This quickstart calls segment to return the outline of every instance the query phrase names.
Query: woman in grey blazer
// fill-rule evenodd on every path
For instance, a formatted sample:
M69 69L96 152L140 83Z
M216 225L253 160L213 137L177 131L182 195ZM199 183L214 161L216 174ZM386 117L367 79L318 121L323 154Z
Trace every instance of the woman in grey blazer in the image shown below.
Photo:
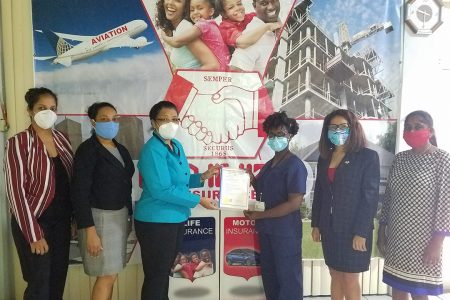
M324 120L320 142L320 155L317 170L312 211L312 239L317 242L321 241L325 260L331 275L331 295L334 300L341 299L352 300L361 298L361 290L359 284L359 273L368 270L372 245L373 221L378 205L380 173L379 158L377 152L366 148L366 139L361 125L355 115L347 110L340 109L328 114Z

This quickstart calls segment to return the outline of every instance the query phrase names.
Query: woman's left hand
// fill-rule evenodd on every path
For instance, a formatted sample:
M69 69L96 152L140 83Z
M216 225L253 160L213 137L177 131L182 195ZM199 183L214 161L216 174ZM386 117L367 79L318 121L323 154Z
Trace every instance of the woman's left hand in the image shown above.
M430 241L428 245L425 249L423 259L423 263L426 265L435 265L439 263L442 249L442 240L441 238L433 237Z
M363 251L361 252L367 251L366 246L366 238L360 237L362 236L355 235L353 239L353 245L352 245L354 250L359 251Z
M204 181L212 177L213 176L218 174L221 166L219 164L215 164L215 165L211 167L205 172L201 175L201 179Z
M245 216L246 217L251 220L255 220L263 218L263 212L258 211L254 211L244 210L243 212Z

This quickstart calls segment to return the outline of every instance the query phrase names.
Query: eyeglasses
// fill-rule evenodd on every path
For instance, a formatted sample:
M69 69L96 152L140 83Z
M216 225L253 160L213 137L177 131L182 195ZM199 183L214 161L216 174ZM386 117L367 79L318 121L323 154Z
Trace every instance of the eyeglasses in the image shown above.
M328 125L328 129L332 131L344 130L348 128L349 128L349 124L347 123L343 123L339 124L332 124Z
M106 117L101 117L94 121L97 122L108 122L113 121L111 122L119 123L120 121L120 116L117 116L113 117L111 119Z
M160 121L166 123L172 122L173 123L177 124L181 121L180 118L174 118L170 119L166 118L158 118L155 120Z

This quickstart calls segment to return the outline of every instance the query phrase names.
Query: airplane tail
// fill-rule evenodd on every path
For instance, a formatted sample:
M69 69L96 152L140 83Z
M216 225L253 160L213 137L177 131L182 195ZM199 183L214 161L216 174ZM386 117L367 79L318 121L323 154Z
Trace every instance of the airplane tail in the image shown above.
M43 29L42 32L46 37L53 48L55 49L57 56L59 56L64 53L73 48L73 46L64 39L53 32L49 30L48 30Z

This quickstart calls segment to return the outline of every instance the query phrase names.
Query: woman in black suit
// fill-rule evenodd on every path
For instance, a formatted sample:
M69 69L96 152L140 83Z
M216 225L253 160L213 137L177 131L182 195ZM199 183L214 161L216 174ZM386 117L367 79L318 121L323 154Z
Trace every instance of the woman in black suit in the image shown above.
M71 197L73 205L78 228L78 240L86 274L97 277L92 293L92 299L111 299L114 283L119 272L126 266L126 243L131 227L132 204L131 200L132 178L135 168L128 150L114 139L119 129L119 118L114 106L106 102L92 104L88 109L88 113L93 129L93 133L91 137L80 145L75 154Z
M334 111L325 117L319 144L320 155L317 170L312 211L312 239L317 242L321 241L325 260L331 275L331 299L336 300L352 300L361 299L361 291L359 283L359 273L368 270L371 255L373 227L373 219L375 215L378 202L380 173L379 158L377 152L366 148L366 139L361 125L355 115L347 110L340 109Z

